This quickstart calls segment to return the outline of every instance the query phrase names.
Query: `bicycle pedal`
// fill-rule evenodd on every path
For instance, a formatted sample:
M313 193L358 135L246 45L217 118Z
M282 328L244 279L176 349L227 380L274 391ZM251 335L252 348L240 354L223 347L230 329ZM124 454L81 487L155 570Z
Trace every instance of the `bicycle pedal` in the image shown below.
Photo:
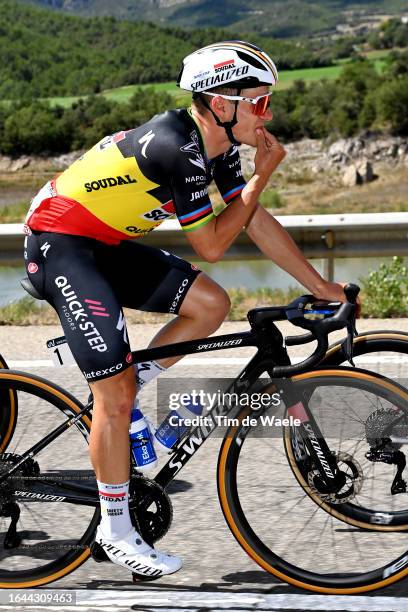
M162 575L156 576L147 576L135 573L132 573L132 575L133 583L138 584L136 583L143 582L153 581L162 577Z
M22 538L19 534L17 534L10 536L6 535L4 539L3 545L5 549L9 550L10 549L16 548L21 544Z
M94 541L90 546L91 555L94 560L99 563L104 562L110 561L109 557L108 556L101 545Z

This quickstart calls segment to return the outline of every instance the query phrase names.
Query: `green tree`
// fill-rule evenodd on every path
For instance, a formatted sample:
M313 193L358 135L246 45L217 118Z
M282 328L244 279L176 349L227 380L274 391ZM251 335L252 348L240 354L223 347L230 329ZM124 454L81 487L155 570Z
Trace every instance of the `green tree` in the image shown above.
M384 83L379 91L378 100L378 108L380 117L389 124L393 133L403 135L408 134L408 76L403 76Z
M3 153L18 154L27 154L32 153L37 154L46 152L67 151L70 149L70 141L65 139L66 134L61 131L61 125L58 118L58 111L52 110L45 104L34 103L19 109L7 117L4 123L4 131L1 146Z

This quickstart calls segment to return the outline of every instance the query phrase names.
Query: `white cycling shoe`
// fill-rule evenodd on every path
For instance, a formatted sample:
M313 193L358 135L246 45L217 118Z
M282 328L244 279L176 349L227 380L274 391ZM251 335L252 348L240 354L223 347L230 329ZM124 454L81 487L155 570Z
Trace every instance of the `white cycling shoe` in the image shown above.
M91 548L92 555L95 560L99 562L107 559L132 571L134 579L145 580L154 580L162 576L171 574L177 572L182 566L182 561L180 557L160 552L149 546L133 528L126 536L119 540L110 540L104 537L98 525L96 533L95 540Z

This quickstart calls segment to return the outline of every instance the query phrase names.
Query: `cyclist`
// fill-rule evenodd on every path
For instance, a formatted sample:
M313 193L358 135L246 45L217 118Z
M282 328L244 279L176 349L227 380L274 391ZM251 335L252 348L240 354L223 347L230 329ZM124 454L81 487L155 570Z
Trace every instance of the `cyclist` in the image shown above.
M178 315L153 338L150 347L211 335L221 324L231 306L226 292L196 267L169 253L129 239L141 237L159 225L164 219L176 215L193 249L203 260L218 262L243 228L262 252L305 286L316 298L345 301L341 285L325 281L309 264L283 227L259 205L259 198L270 176L285 156L284 148L264 127L272 118L269 89L277 83L277 70L271 58L259 48L244 41L226 41L207 46L185 57L178 80L179 87L192 92L192 108L167 111L137 128L107 136L39 191L33 200L26 221L25 259L30 281L58 313L72 353L92 389L94 400L90 452L99 487L102 518L95 537L111 560L143 576L171 574L181 568L181 558L159 552L147 545L131 525L128 506L129 466L129 420L136 393L136 383L122 306ZM247 183L242 176L238 146L241 142L255 147L255 171ZM215 217L208 194L208 186L213 178L227 206ZM180 358L152 362L140 382L150 379Z

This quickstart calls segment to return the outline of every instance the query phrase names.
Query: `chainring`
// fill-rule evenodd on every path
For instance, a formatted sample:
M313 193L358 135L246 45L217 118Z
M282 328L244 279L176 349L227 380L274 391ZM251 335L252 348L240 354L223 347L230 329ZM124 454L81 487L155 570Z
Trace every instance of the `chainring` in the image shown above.
M167 532L170 527L173 516L173 511L172 504L168 495L164 489L155 481L140 475L132 474L129 487L129 507L131 519L134 526L146 542L152 546L155 542L163 537Z
M16 489L29 487L30 483L28 479L39 475L40 471L38 463L31 458L28 458L21 467L16 470L12 475L0 484L0 507L9 502ZM22 456L12 453L2 453L0 456L0 474L4 474L20 461L22 460Z

